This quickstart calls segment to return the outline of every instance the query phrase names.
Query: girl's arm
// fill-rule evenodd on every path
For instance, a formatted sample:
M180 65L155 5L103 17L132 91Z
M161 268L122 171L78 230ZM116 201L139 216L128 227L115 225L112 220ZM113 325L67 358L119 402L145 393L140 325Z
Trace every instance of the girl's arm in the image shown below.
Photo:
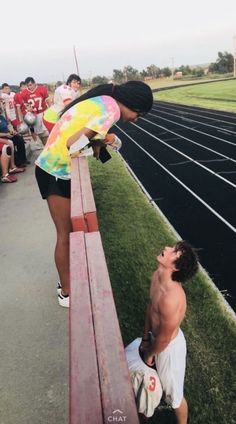
M87 137L88 141L94 137L97 133L96 132L85 127L83 128L71 136L67 141L67 147L70 148L75 142L79 141L79 140L83 135ZM98 140L94 140L91 144L92 147L94 152L94 157L99 160L99 156L101 148L104 144L102 141ZM79 147L78 150L80 150Z

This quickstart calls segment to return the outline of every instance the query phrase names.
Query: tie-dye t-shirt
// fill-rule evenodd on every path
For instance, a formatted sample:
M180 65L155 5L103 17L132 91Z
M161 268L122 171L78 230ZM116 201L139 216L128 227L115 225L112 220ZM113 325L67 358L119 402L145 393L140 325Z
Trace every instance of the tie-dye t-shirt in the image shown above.
M115 100L109 96L100 96L91 98L78 103L65 112L52 130L49 136L43 151L34 163L48 173L58 178L65 179L70 179L71 167L71 161L68 148L67 147L67 140L81 129L85 127L97 133L93 139L104 139L108 131L120 118L120 110Z

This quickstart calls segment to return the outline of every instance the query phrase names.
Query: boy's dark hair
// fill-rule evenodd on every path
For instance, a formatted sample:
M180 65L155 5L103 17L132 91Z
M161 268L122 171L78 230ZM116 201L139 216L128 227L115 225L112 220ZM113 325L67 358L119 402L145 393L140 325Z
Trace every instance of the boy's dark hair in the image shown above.
M79 82L80 84L81 82L81 77L80 79L79 75L75 74L71 74L68 78L66 82L67 86L69 84L74 80Z
M128 108L133 111L144 114L148 113L152 107L153 101L153 96L151 88L145 83L141 81L129 81L119 85L110 84L106 84L98 85L74 100L64 107L60 115L61 116L69 109L76 104L82 101L90 98L104 95L109 96L113 98L117 101L121 103Z
M198 257L196 252L192 246L186 241L180 241L176 243L175 247L176 251L180 251L181 252L181 256L175 261L175 267L178 269L172 273L172 280L180 282L184 282L189 279L197 272L198 268Z
M31 83L35 84L35 82L34 78L30 77L27 77L25 80L25 84L27 84Z
M26 84L25 81L21 81L19 85L19 87L21 87Z
M3 83L1 87L1 89L6 88L4 87L9 87L9 84L5 83Z

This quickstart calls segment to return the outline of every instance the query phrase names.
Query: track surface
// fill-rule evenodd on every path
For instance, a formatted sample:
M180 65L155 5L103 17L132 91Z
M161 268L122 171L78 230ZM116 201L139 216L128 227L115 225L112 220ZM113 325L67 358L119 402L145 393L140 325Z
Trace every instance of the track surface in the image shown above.
M155 102L152 110L147 116L139 119L137 123L126 124L118 123L115 131L123 142L121 153L124 158L155 202L183 239L190 241L195 247L200 249L199 254L201 263L233 309L236 309L236 182L236 114L162 102Z

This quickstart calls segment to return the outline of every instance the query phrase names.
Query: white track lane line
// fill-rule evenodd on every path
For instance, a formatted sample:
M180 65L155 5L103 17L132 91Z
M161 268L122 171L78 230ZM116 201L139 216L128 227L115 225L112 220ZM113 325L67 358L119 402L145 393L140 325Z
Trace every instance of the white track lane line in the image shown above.
M234 188L236 188L236 184L235 184L218 174L214 171L205 166L201 163L200 163L196 160L180 151L162 140L154 135L148 131L144 129L138 125L134 123L131 123L132 125L136 127L140 130L144 132L153 138L157 140L162 144L186 158L191 162L195 163L198 167L199 166L216 177L222 180Z
M183 111L180 108L179 112L181 113L193 115L198 116L204 119L210 119L222 122L222 123L226 123L226 124L235 126L236 125L236 121L235 123L227 121L217 118L212 118L208 116L204 116L200 114L196 113L197 112L195 109L189 108L190 109L182 107ZM166 106L160 105L154 103L154 107L155 106L162 109L162 108L165 110L172 111L174 108L175 107L171 108L170 106ZM210 112L206 111L207 114L211 114L222 117L227 118L227 117L233 119L233 117ZM191 109L194 112L190 112ZM177 109L178 110L180 105L179 105ZM186 113L185 111L186 109ZM203 111L202 113L204 113ZM232 113L233 115L233 112ZM236 120L236 117L235 118Z
M148 152L142 147L131 137L123 130L116 124L115 126L124 134L146 154L166 172L183 187L190 193L201 203L209 210L221 221L229 228L235 233L236 233L236 228L231 224L221 215L216 211L199 196L194 192L180 180L171 172L166 168L158 161Z
M187 119L194 123L196 123L209 127L222 131L226 132L230 134L235 135L236 133L235 131L233 131L223 128L219 127L209 124L195 120L196 119L182 117L173 113L167 112L160 110L152 108L154 111L163 113L169 115L182 119Z
M175 135L179 138L181 138L190 142L194 144L212 152L226 159L235 163L236 163L236 160L229 157L210 148L206 147L206 146L196 142L173 131L168 129L168 128L162 126L151 121L146 118L139 118L145 121L164 130L168 133L174 134Z
M236 147L236 144L234 143L221 138L210 134L196 129L176 122L166 118L150 113L149 112L148 116L150 115L168 122L173 123L176 125L180 126L192 131L205 135L212 138L223 142L227 144L234 145L232 146ZM144 118L139 118L142 119Z

